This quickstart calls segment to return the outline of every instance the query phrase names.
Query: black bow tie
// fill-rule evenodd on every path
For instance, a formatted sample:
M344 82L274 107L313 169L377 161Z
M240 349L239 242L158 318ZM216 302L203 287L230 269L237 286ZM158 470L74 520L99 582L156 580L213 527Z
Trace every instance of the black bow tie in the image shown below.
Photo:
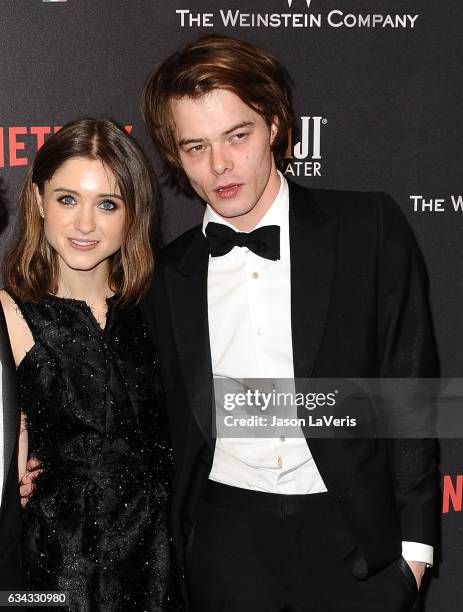
M219 223L209 222L206 227L205 231L209 244L209 250L212 257L222 256L226 254L236 246L241 247L246 247L257 255L274 261L280 259L280 227L276 225L263 226L249 233L237 232L225 225Z

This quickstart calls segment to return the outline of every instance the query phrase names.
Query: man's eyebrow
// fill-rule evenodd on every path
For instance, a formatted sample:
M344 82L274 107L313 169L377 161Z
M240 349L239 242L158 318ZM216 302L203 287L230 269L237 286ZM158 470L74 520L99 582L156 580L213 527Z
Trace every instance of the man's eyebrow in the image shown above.
M235 125L223 133L224 136L228 135L238 129L248 127L252 127L256 124L252 121L244 121ZM184 146L190 144L199 143L203 142L208 139L200 138L193 138L189 139L181 139L179 142L179 146Z
M191 139L181 139L178 144L180 145L178 146L184 146L190 144L196 143L200 143L204 141L204 139L200 138L196 138Z
M253 126L256 124L252 121L243 121L226 131L223 135L227 135L231 133L237 129Z

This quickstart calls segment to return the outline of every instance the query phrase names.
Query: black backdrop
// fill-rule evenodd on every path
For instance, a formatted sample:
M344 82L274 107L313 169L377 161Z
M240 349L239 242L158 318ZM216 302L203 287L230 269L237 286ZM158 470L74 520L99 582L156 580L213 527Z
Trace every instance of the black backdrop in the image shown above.
M295 81L294 98L299 125L309 126L308 150L300 135L294 134L287 174L302 184L327 188L387 190L396 198L413 227L428 266L432 306L444 377L461 377L463 362L463 326L460 311L463 304L463 248L460 238L463 210L458 208L458 196L462 194L462 71L463 55L461 30L463 7L459 0L176 0L0 0L0 170L10 209L10 224L1 237L0 254L13 231L17 194L27 166L42 138L67 121L80 116L107 115L128 126L158 167L139 113L139 98L146 76L160 60L185 41L202 33L217 31L235 35L267 47L283 61ZM426 611L460 611L463 576L463 524L462 519L463 441L446 439L441 444L441 468L443 479L442 548L437 554L441 561L428 591ZM163 236L166 242L202 219L202 204L164 189ZM422 197L428 208L422 211Z

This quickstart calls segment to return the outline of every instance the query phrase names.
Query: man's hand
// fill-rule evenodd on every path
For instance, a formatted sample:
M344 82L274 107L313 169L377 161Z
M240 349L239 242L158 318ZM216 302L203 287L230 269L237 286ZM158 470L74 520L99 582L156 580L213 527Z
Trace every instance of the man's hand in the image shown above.
M417 584L418 589L420 588L422 579L425 572L426 567L426 563L425 562L417 561L407 561L407 562L411 569L415 577Z
M35 458L32 458L27 461L26 470L20 480L20 488L19 486L21 506L24 508L32 494L34 487L34 481L37 475L41 473L42 470L39 468L41 464L39 460Z

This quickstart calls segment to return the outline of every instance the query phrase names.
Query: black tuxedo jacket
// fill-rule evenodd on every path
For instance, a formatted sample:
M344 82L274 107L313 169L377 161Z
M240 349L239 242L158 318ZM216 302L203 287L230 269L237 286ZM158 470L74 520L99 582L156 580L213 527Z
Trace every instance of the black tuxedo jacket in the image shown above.
M304 189L296 184L289 183L289 216L291 264L291 313L294 371L297 378L321 378L438 377L438 363L427 297L426 276L422 260L409 226L397 205L385 194ZM208 246L200 226L196 226L164 248L158 259L153 285L143 305L146 320L157 342L162 364L177 472L173 508L175 537L181 564L189 532L194 522L196 509L211 468L215 442L211 436L213 382L208 330L207 292ZM435 442L430 439L318 439L308 441L311 452L345 528L345 538L340 543L340 550L353 574L360 578L376 572L401 554L401 539L434 545L437 510L437 475L435 461Z
M4 466L2 498L0 508L0 590L23 589L23 580L20 559L21 520L17 466L17 444L20 416L17 393L14 363L10 345L3 311L0 304L0 359L2 367L2 405L0 409L3 409L3 451Z

